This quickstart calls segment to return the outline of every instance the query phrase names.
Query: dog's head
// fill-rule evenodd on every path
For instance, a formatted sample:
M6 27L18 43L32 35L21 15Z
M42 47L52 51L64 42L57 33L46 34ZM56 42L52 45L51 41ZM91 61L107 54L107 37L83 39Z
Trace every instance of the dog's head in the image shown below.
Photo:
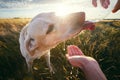
M28 26L29 26L27 30L27 34L28 34L30 38L28 42L26 47L28 48L28 51L35 51L33 52L40 51L45 51L52 48L53 47L54 47L59 43L70 38L71 38L79 33L81 30L88 29L92 30L94 28L94 24L90 22L86 21L85 20L85 13L83 12L76 12L78 13L73 13L66 16L62 18L58 16L55 15L55 13L43 13L38 15L34 18L33 19L29 24Z

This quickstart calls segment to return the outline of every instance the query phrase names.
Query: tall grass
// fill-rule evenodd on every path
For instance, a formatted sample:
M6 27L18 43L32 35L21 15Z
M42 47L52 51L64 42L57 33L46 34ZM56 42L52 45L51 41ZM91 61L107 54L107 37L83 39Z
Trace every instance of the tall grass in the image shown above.
M74 44L78 46L85 54L86 55L93 57L97 60L101 68L105 74L108 79L109 80L119 80L120 78L120 21L103 21L96 23L96 29L93 31L85 31L78 36L72 39L67 41L60 44L55 48L51 50L51 61L55 71L55 72L56 73L51 75L45 61L43 57L42 58L38 60L38 59L35 60L33 66L33 77L32 75L28 75L25 61L20 52L19 47L18 39L19 37L19 33L23 26L29 22L31 20L29 19L0 19L0 80L85 80L85 78L83 72L78 68L76 68L72 67L66 59L65 54L67 53L65 47L66 49L67 45Z

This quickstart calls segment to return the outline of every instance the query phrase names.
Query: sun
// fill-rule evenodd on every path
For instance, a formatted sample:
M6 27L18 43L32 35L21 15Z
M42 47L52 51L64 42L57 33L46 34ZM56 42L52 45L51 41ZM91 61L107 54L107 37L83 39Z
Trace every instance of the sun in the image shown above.
M70 13L69 6L67 6L63 4L60 4L56 6L56 8L55 12L56 16L61 16L61 17L66 15Z

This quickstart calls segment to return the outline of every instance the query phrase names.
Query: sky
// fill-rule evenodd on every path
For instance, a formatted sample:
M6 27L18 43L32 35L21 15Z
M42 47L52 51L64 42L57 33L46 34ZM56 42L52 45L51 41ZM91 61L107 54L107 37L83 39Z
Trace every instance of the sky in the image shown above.
M44 12L56 12L56 15L71 13L76 12L85 12L86 14L86 18L91 20L92 19L120 19L120 11L116 12L118 13L113 14L111 11L117 0L110 0L111 2L111 3L108 9L106 9L102 8L100 4L99 3L97 8L93 7L93 5L91 3L92 0L0 0L0 18L10 18L19 17L28 18L32 18L38 14Z

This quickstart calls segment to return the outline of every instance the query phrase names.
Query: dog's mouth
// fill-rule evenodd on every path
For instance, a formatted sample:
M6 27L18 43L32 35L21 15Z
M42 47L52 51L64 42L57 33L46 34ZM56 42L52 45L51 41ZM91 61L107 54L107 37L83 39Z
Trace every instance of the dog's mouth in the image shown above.
M83 30L91 30L91 31L95 29L95 23L94 23L90 21L84 21L84 23L78 26L83 28L81 29L77 29L79 30L75 32L72 36L74 36L78 34ZM73 55L71 54L75 52L72 51L78 51L79 54L77 55L84 55L82 52L77 46L73 45L69 45L68 47L67 45L67 53L69 56ZM81 21L80 22L81 24Z
M63 35L61 39L57 39L59 40L55 42L59 43L60 43L60 42L68 40L74 37L78 36L79 33L83 30L94 30L95 28L95 24L94 23L89 21L85 21L85 13L83 12L79 12L81 13L75 13L71 15L73 16L69 19L73 19L71 20L75 22L72 23L75 23L71 25L73 25L72 28L69 29L68 32L67 32Z
M85 21L85 22L77 27L76 30L74 30L72 35L68 36L70 37L74 36L73 37L77 35L83 30L91 30L91 31L95 29L95 24L94 23L89 21Z
M86 16L84 12L77 13L77 17L76 15L77 20L76 20L79 25L79 28L82 27L82 30L94 30L95 26L93 22L87 21L85 21Z
M84 28L82 29L93 30L95 26L94 27L94 23L89 21L85 21L86 17L85 12L76 12L78 13L74 13L70 15L70 19L72 19L72 23L75 23L72 25L77 26L79 27L77 28L82 27Z
M83 30L94 30L95 28L95 24L94 23L89 21L85 21L83 25L82 24Z
M94 23L89 21L85 21L85 13L83 12L77 12L79 13L75 13L71 14L69 19L72 19L73 22L70 23L74 23L71 25L73 26L69 31L69 33L65 34L65 36L61 39L63 39L62 42L64 40L65 41L73 37L75 37L83 30L94 30L95 28L95 24ZM67 37L66 38L66 36L67 36Z
M89 21L85 21L85 19L86 17L84 12L77 12L79 13L74 13L70 15L73 17L71 17L73 24L73 28L71 28L71 32L73 33L73 36L78 34L83 30L94 30L95 28L95 24L94 23Z
M67 48L67 55L72 56L83 56L84 55L82 51L80 50L82 49L78 49L80 48L75 45L68 45ZM95 28L95 27L94 23L89 21L85 21L84 24L80 25L83 27L83 30L94 30ZM80 33L82 31L80 30L73 35L71 36L74 36ZM75 53L75 54L74 55L74 53Z

